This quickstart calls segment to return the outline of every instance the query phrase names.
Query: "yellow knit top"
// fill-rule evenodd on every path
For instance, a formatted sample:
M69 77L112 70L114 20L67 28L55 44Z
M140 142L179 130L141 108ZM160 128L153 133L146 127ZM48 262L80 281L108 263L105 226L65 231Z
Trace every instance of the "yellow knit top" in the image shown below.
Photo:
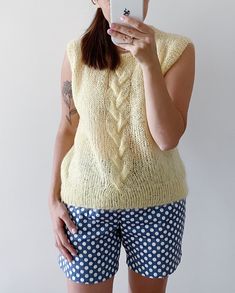
M68 42L66 48L72 71L72 88L74 103L80 117L79 123L72 146L65 155L61 164L61 201L83 207L111 209L138 208L162 204L181 199L187 196L188 190L185 168L177 147L170 150L162 151L153 139L149 131L146 117L144 84L142 70L137 60L132 56L131 52L121 54L121 65L114 72L108 69L99 70L89 67L81 62L80 38L74 38ZM160 30L151 25L154 30L158 56L163 74L175 63L191 40L185 36Z

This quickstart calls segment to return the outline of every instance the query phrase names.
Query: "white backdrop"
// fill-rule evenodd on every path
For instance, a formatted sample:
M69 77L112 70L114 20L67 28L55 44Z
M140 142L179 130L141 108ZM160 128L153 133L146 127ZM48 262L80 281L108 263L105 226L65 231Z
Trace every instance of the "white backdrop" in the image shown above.
M88 1L46 1L41 0L1 1L0 21L1 47L0 62L1 92L0 123L1 139L0 163L1 186L0 223L1 232L0 251L1 255L0 278L0 292L7 293L59 293L66 292L65 276L58 266L57 261L58 250L54 245L54 241L47 203L51 171L54 142L60 116L60 71L66 43L71 39L81 34L90 23L95 13L95 7ZM156 26L163 30L187 35L194 41L196 52L196 78L188 116L188 127L179 144L179 149L187 169L190 192L188 196L186 222L183 243L183 252L182 261L174 274L169 277L167 293L208 293L235 292L234 276L235 248L234 224L235 184L235 133L234 112L235 104L234 61L235 45L233 28L235 24L233 0L216 1L209 0L187 1L157 1L151 0L145 22ZM125 263L125 254L122 247L119 270L114 281L114 292L127 292L127 267Z

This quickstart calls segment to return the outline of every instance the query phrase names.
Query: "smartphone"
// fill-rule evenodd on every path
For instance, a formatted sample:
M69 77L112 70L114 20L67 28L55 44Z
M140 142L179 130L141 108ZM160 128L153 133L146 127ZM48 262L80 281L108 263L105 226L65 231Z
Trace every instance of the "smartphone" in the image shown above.
M128 27L130 27L130 25L125 24L120 20L120 16L122 15L126 15L134 18L140 21L143 21L144 15L144 0L110 0L110 22L113 23L119 23ZM113 43L117 45L120 44L125 44L125 42L121 41L118 39L111 36L111 39Z

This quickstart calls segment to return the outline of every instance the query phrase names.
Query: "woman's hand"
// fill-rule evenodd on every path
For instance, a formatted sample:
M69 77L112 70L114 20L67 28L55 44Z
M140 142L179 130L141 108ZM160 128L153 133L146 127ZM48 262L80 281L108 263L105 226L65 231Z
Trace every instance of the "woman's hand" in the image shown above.
M66 225L71 232L72 233L76 233L77 229L76 225L74 223L71 219L68 213L68 211L66 207L63 202L62 202L58 200L57 201L49 202L49 208L52 221L54 234L55 238L55 245L63 255L64 257L68 259L68 261L72 261L73 258L72 258L71 254L75 256L77 253L76 249L69 243L67 236L65 232L65 228L64 225Z
M155 35L153 29L149 26L144 23L133 18L129 16L124 16L123 14L124 19L124 25L117 23L112 23L110 27L107 31L109 34L115 38L120 39L120 41L128 42L130 44L117 44L122 48L129 50L132 54L138 60L141 65L146 66L150 65L158 58L157 54L157 50L155 40ZM125 24L132 26L128 28ZM133 45L131 43L133 37Z

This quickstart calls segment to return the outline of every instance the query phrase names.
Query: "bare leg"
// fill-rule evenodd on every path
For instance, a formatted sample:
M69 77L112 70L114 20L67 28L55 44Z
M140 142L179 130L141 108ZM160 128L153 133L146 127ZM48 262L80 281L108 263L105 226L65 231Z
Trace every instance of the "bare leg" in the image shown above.
M128 269L128 280L129 284L128 293L165 293L167 283L168 279L168 276L164 278L154 278L154 279L142 276L129 268Z
M83 284L74 282L67 278L67 283L68 293L108 293L112 293L113 287L114 275L113 277L108 279L109 280L104 281L94 284Z

